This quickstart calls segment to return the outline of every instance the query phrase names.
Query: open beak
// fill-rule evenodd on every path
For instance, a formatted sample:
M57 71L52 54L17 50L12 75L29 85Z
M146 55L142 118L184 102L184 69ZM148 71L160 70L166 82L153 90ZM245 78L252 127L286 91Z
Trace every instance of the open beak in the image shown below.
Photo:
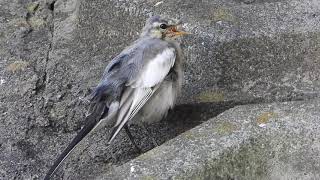
M178 30L178 26L180 25L173 25L169 27L167 33L168 34L171 36L179 36L186 35L190 35L191 33Z

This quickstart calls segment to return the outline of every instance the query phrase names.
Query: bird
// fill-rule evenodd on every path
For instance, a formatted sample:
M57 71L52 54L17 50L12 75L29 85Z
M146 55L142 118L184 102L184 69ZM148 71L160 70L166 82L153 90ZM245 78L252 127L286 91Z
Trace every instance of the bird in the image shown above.
M100 128L109 124L113 125L108 143L111 144L122 128L124 128L132 143L136 146L132 135L129 130L129 125L135 123L147 125L160 120L167 115L168 110L173 108L181 89L183 78L183 54L177 38L191 33L181 30L181 22L163 16L155 15L147 19L139 38L112 59L106 67L101 79L97 86L88 97L89 103L88 113L85 120L85 124L76 136L56 160L47 173L44 179L49 180L64 161L70 154L84 137Z

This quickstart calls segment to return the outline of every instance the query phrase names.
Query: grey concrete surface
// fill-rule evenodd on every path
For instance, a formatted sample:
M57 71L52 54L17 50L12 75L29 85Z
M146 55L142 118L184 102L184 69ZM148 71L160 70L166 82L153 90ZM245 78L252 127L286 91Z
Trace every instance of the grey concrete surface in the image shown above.
M0 179L41 179L56 157L82 127L86 104L83 99L97 83L108 61L138 36L140 30L146 18L151 14L161 14L181 19L186 22L185 28L194 34L182 40L186 57L185 68L185 83L178 107L172 112L166 120L151 127L153 136L162 143L236 105L254 103L311 99L319 96L319 30L320 6L317 0L221 0L205 1L191 0L185 1L109 0L105 1L93 0L88 1L72 0L0 0L0 163ZM89 138L84 143L84 147L77 150L76 155L69 158L59 172L58 178L67 179L91 179L113 167L124 163L139 156L123 133L110 148L104 143L108 136L107 128ZM132 127L133 132L143 150L146 151L154 147L146 134L138 127Z
M283 179L320 179L320 128L319 124L320 118L320 100L318 100L265 104L248 105L238 106L226 111L214 118L186 132L156 148L119 167L116 167L107 173L96 178L97 179L179 179Z

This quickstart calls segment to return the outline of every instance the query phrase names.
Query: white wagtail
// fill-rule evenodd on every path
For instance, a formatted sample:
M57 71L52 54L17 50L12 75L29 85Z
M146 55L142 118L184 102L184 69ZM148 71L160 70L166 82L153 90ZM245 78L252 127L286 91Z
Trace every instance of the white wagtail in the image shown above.
M111 61L107 66L100 82L91 95L89 113L86 119L86 123L77 135L57 159L45 177L45 180L48 180L81 140L89 133L98 127L102 127L108 123L112 123L113 127L108 144L112 142L123 126L133 144L136 146L131 135L128 127L128 123L136 122L151 123L162 119L167 113L169 109L173 108L175 101L180 90L183 76L182 67L182 52L179 44L175 38L188 33L179 30L179 24L170 19L163 18L159 16L153 16L147 20L139 39L134 42Z

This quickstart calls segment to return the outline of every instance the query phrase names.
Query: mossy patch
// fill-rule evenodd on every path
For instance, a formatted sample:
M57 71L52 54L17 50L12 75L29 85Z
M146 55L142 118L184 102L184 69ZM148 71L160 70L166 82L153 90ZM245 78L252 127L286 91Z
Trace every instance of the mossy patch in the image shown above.
M230 134L236 130L237 129L235 124L228 122L223 122L219 123L215 128L215 130L218 134L222 135L226 135Z
M183 132L182 136L189 140L195 140L197 137L195 134L189 131L188 131L184 133Z
M35 14L35 10L36 12L39 6L39 3L37 2L31 2L33 3L29 3L26 8L28 12L33 14L34 12Z
M152 176L144 176L140 179L145 180L156 180L156 178Z
M149 152L142 154L135 159L143 161L149 159L155 154L153 153L154 149L153 148L153 151L149 151Z
M184 132L181 136L182 138L193 141L195 140L199 141L198 140L202 141L205 138L211 137L211 136L214 132L221 131L227 131L228 128L236 129L237 128L233 128L233 124L224 124L222 123L221 125L220 123L217 131L217 126L215 126L211 128L211 126L209 126L203 130L196 130L198 131L191 130ZM205 126L204 124L203 126Z
M233 22L234 21L234 17L229 10L228 10L224 8L220 8L216 9L213 13L213 17L212 19L214 22L223 21Z
M200 93L197 98L198 101L201 102L219 102L224 101L225 97L223 92L217 91L207 91Z
M28 62L24 61L16 61L16 62L9 64L6 69L7 69L7 71L14 73L16 72L25 70L29 64Z
M5 36L4 32L0 32L0 38L4 38Z
M38 29L45 26L46 24L46 20L45 22L42 18L36 17L31 17L28 22L29 22L30 26L33 28Z
M276 116L276 113L272 112L265 112L263 113L257 117L257 123L260 124L264 124L268 123L270 119Z

